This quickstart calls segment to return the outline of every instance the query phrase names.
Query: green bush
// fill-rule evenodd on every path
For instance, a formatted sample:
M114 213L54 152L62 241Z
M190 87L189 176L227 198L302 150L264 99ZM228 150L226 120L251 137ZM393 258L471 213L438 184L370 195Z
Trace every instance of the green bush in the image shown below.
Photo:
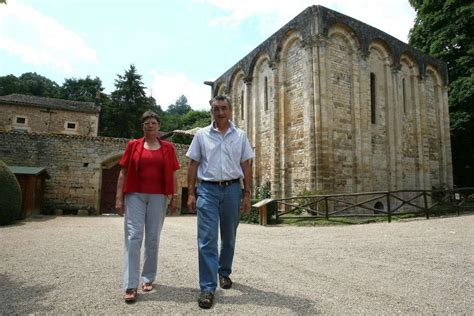
M261 186L257 186L255 189L256 194L256 198L251 200L251 206L258 202L266 198L271 198L271 189L270 182L266 182ZM252 207L248 214L241 214L240 222L259 224L259 213L257 208ZM276 212L276 203L271 203L267 205L267 223L274 223L276 218L275 214Z
M17 180L15 176L8 168L4 162L0 160L0 225L7 225L19 218L21 207L22 198L21 189Z

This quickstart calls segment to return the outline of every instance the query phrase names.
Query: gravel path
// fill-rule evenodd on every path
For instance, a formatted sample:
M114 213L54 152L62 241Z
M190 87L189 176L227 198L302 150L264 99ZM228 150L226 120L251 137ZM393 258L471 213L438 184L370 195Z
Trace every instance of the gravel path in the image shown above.
M166 219L161 239L157 287L153 292L141 295L137 304L127 305L122 301L121 281L121 265L123 229L123 219L115 216L89 217L44 217L30 219L13 226L0 227L0 314L130 314L254 314L258 315L293 314L474 314L474 215L466 216L414 221L348 226L318 227L262 226L242 224L239 228L233 275L234 285L231 290L217 290L215 306L209 310L200 310L197 305L198 279L195 217L170 217Z

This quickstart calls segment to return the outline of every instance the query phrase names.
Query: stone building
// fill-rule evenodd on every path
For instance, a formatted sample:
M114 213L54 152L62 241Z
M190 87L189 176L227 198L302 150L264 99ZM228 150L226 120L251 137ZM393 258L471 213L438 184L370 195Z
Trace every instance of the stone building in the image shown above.
M276 197L294 196L306 190L322 193L345 193L405 189L451 188L453 184L447 89L447 68L443 62L421 53L386 33L354 19L321 6L312 6L302 12L243 58L215 81L205 83L212 86L212 95L228 94L233 101L233 120L246 131L255 149L254 170L254 185L271 184L272 195Z
M100 107L98 102L83 102L34 96L18 94L10 94L12 95L0 96L0 131L20 131L55 134L64 134L90 136L97 136L99 119Z
M78 209L88 210L89 214L114 213L115 197L117 178L120 169L118 162L122 155L129 140L122 138L101 137L39 133L5 132L0 131L0 160L4 161L7 165L31 167L45 167L50 177L46 182L46 186L44 194L43 212L51 213L60 208L66 213L75 213ZM177 171L178 185L178 193L186 192L186 157L187 145L174 144L182 168ZM180 193L177 205L183 207Z

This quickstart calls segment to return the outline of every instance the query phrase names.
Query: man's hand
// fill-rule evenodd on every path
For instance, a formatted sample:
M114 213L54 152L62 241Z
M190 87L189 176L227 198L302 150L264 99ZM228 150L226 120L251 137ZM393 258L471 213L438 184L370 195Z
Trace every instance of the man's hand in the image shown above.
M244 194L241 205L241 213L248 214L250 211L251 207L250 194Z
M195 195L188 195L188 199L187 204L188 210L193 212L196 213L196 199Z

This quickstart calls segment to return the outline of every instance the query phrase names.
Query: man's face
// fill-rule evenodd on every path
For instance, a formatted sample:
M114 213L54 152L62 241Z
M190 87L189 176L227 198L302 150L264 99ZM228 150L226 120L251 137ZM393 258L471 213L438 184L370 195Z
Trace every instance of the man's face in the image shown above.
M225 121L229 120L231 112L230 110L230 106L228 105L227 101L223 100L216 100L212 102L211 112L215 121Z

